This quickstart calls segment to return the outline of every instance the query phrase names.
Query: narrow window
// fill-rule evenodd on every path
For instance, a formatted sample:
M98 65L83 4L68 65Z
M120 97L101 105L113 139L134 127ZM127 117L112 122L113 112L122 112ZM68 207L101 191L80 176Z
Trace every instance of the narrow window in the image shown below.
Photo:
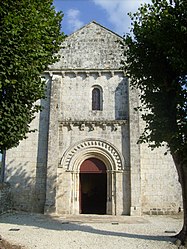
M101 93L99 88L94 88L92 91L92 110L101 110Z

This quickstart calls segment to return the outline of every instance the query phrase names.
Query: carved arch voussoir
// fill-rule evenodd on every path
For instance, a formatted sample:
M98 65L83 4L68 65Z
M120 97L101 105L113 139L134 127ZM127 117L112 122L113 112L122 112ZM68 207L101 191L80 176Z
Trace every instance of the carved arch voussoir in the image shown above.
M61 167L68 171L77 172L79 171L81 163L88 158L92 157L96 157L104 162L107 168L107 170L116 171L120 171L124 169L124 163L123 157L115 146L105 141L101 140L90 139L88 140L84 140L78 143L71 147L65 152L60 161L59 167Z

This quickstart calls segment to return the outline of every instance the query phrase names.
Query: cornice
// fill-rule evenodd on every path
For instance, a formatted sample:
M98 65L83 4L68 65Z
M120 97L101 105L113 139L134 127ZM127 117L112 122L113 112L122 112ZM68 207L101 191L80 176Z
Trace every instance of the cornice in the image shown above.
M106 127L109 126L111 127L113 131L116 131L120 125L121 126L127 124L127 120L99 120L95 121L81 120L63 120L59 121L59 127L62 129L63 126L68 127L69 130L72 130L73 128L78 126L81 131L84 131L87 126L91 132L93 129L94 131L95 127L99 127L103 129L104 130L106 130Z
M47 70L43 73L48 74L49 74L51 78L54 75L62 75L60 76L64 77L69 74L73 74L76 78L78 75L79 74L85 74L87 77L92 74L97 74L99 78L102 74L110 73L112 78L115 74L123 74L121 75L125 76L124 71L119 69L80 69L70 69L66 68L68 69L51 69Z

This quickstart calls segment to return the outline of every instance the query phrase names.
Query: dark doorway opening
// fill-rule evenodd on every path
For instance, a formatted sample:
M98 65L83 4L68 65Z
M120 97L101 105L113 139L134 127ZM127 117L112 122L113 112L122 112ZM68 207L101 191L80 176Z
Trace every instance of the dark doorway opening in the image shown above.
M98 159L94 158L92 158L85 160L82 164L80 170L80 213L85 214L106 214L107 191L107 179L106 168L104 163Z
M82 173L84 174L80 174L81 194L81 213L84 214L106 214L106 174Z

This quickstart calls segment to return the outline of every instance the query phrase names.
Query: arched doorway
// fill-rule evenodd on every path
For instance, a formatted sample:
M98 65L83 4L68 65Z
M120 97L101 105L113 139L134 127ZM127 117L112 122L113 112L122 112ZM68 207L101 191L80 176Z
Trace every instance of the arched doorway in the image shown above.
M90 158L88 159L87 159L81 164L80 169L80 194L79 192L80 213L85 214L106 214L107 191L107 180L106 167L104 163L100 160L96 158Z

